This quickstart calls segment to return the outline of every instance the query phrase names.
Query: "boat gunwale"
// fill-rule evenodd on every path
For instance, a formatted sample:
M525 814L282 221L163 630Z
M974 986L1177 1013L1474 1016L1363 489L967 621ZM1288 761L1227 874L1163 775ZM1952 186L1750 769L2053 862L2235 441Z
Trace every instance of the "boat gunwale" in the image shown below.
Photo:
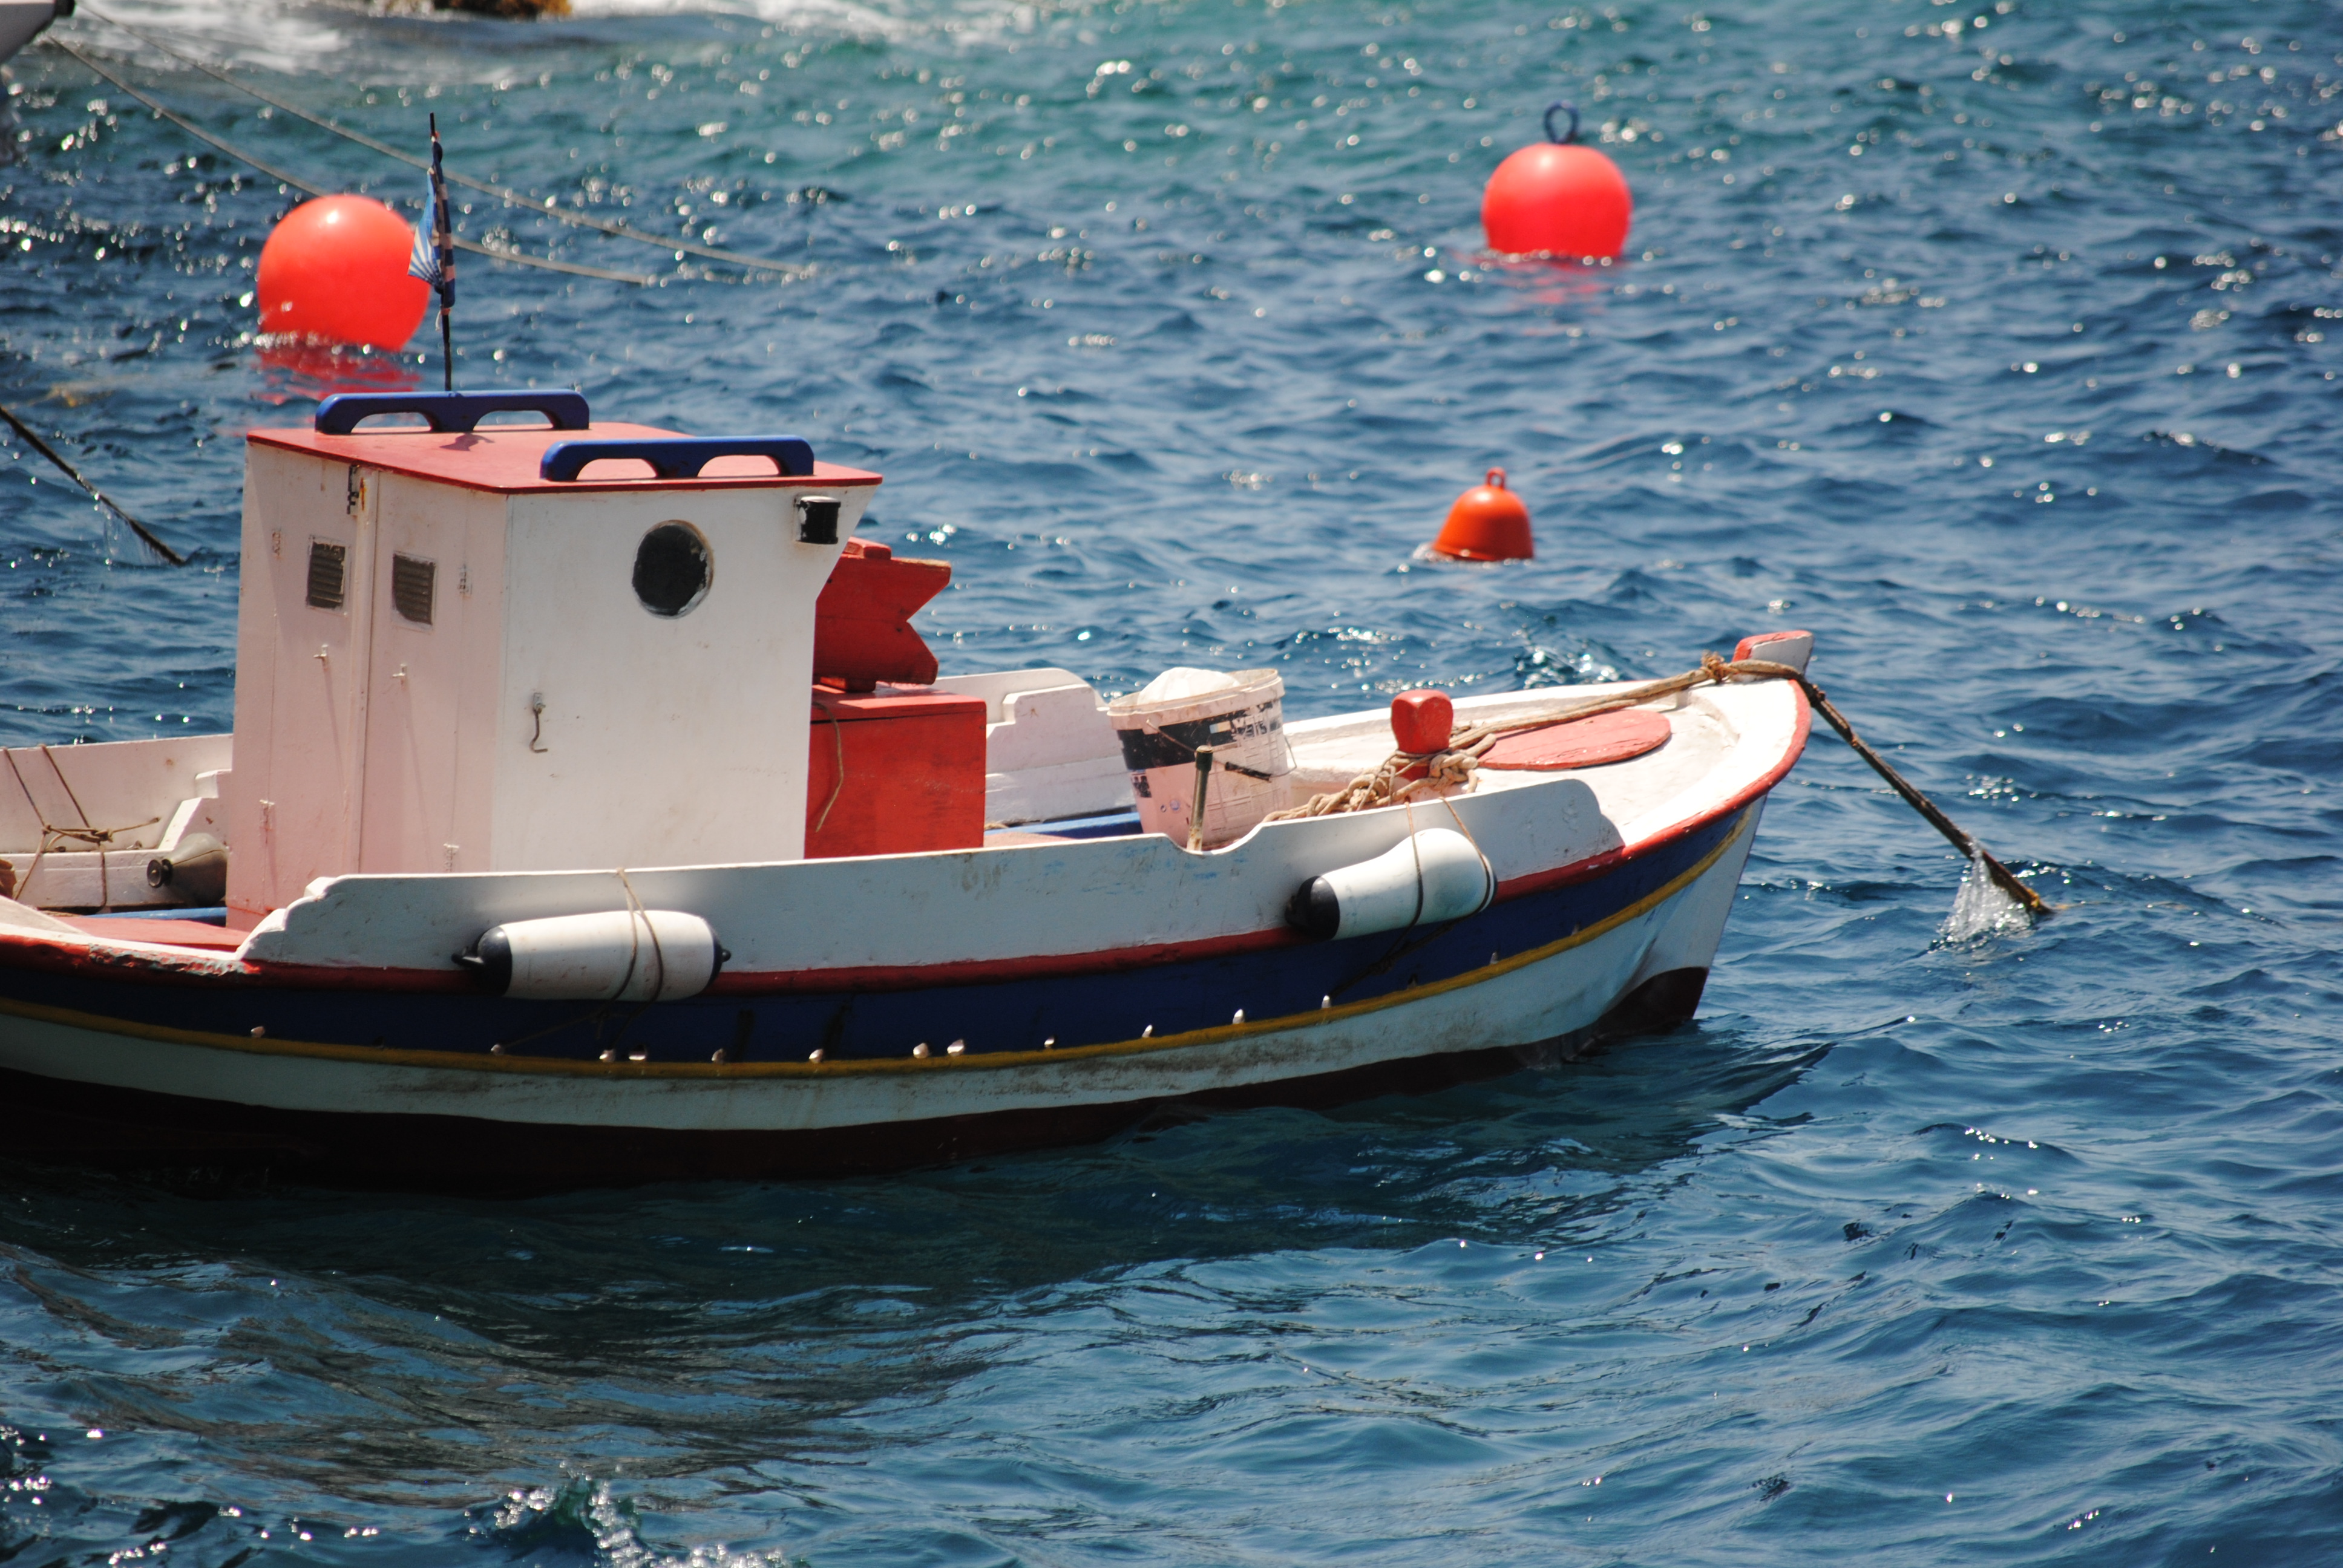
M163 985L201 983L287 990L477 994L477 985L467 973L387 967L292 964L85 934L0 927L0 972L14 969L85 975L96 969L122 982ZM720 972L701 997L724 1000L793 993L922 989L1119 972L1278 948L1312 945L1312 939L1283 926L1186 940L1081 952L887 966L840 966L787 970ZM1762 773L1728 796L1643 838L1570 862L1499 881L1492 905L1602 877L1734 814L1775 788L1801 757L1810 732L1811 708L1802 690L1792 685L1793 719L1779 757ZM997 846L994 854L1050 848L1053 845ZM1509 795L1538 788L1530 783L1507 789Z

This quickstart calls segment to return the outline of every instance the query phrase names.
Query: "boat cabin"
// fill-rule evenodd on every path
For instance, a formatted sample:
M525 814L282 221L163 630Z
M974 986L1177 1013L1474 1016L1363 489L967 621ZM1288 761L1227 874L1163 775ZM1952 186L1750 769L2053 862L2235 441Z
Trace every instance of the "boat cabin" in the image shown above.
M247 929L325 877L772 861L976 848L990 827L1127 812L1131 788L1102 707L1087 683L1058 668L944 679L910 618L950 581L950 567L855 538L881 477L821 461L794 436L711 438L594 419L580 395L535 392L344 396L325 400L311 427L257 429L248 435L234 738L212 737L9 751L0 789L0 847L41 846L1 859L9 895L52 909L225 904L229 929Z

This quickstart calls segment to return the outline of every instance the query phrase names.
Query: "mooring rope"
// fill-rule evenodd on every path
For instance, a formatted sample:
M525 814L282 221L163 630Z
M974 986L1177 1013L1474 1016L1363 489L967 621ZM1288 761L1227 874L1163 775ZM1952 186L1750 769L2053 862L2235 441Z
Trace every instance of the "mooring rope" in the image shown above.
M100 911L111 908L106 854L117 834L134 833L162 820L156 816L139 823L104 829L90 826L87 816L47 744L37 747L84 825L76 829L51 825L24 779L12 751L0 748L0 759L5 759L41 830L41 840L26 873L7 896L14 897L16 892L28 892L46 856L62 844L77 840L90 845L97 853L100 876Z
M620 866L615 869L626 896L632 944L628 969L612 1000L622 997L634 978L638 969L643 934L649 933L659 974L649 1000L655 1001L661 998L669 977L662 946L655 924L633 888L627 869Z
M836 765L833 784L820 813L814 824L809 837L818 836L823 831L831 810L841 795L846 777L846 763L843 748L841 722L834 709L825 714L832 729Z
M172 566L186 566L187 558L174 549L80 473L75 466L55 451L15 411L0 404L0 421L5 421L26 443L127 525L136 537Z

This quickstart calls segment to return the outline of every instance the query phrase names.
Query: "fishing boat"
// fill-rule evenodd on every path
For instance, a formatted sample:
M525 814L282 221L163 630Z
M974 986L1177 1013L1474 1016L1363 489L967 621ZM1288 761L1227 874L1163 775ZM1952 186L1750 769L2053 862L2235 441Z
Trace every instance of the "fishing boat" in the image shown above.
M233 734L8 749L0 761L0 1131L10 1149L85 1159L260 1165L340 1181L478 1188L880 1171L1101 1137L1161 1107L1330 1102L1564 1058L1604 1035L1688 1020L1700 998L1767 797L1805 743L1807 633L1763 633L1693 678L1471 696L1405 693L1391 707L1287 723L1272 673L1180 669L1111 701L1060 668L945 674L910 622L951 572L855 536L880 476L822 461L797 437L703 437L595 419L578 395L450 393L329 397L308 427L248 434Z
M15 55L55 20L73 15L75 0L0 0L0 64Z

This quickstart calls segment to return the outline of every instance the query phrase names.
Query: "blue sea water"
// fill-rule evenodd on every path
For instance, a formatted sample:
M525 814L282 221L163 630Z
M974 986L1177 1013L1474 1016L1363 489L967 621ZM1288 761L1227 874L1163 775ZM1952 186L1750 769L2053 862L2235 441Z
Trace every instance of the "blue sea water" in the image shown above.
M1278 666L1302 715L1432 682L1460 690L1672 671L1755 628L1813 628L1818 679L1908 773L2063 908L2040 928L1948 935L1959 862L1827 734L1775 797L1698 1022L1552 1070L1343 1110L1164 1118L1105 1145L870 1181L653 1188L515 1201L367 1195L0 1163L0 1550L8 1563L809 1564L2331 1563L2343 1555L2343 1106L2337 371L2343 368L2343 28L2312 0L1562 5L1508 0L1222 0L1051 5L943 0L590 9L538 25L217 0L113 0L98 8L285 100L412 148L436 110L455 166L659 231L811 267L764 281L474 201L466 233L664 281L648 288L463 260L459 380L583 387L600 414L711 433L785 428L887 477L876 536L952 561L958 580L925 622L950 670L1061 662L1120 690L1173 663ZM242 429L304 419L325 381L253 346L253 263L290 197L42 43L14 63L15 165L0 171L0 395L195 562L163 569L17 443L0 478L0 739L16 744L227 728ZM1479 254L1479 183L1565 96L1636 189L1630 255L1603 269L1504 265ZM413 173L246 97L82 8L56 35L212 133L321 185L412 199ZM1536 511L1540 558L1502 570L1414 561L1453 494L1497 464ZM336 373L437 385L436 349Z

